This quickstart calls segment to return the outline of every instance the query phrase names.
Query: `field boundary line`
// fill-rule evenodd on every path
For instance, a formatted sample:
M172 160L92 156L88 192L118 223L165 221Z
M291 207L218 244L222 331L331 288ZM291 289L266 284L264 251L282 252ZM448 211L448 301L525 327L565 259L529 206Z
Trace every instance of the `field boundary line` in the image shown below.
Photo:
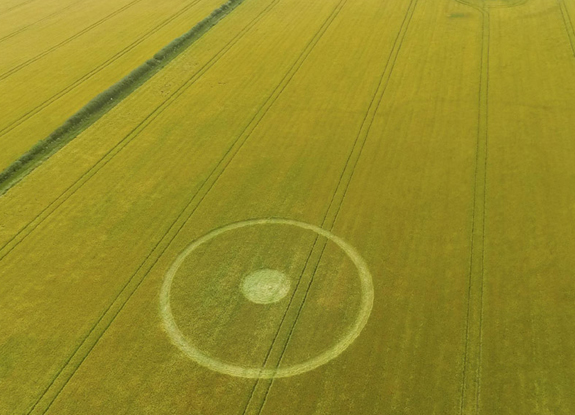
M485 228L488 144L489 108L488 102L489 92L490 24L490 15L488 7L481 10L482 16L480 79L478 95L478 122L474 179L474 187L473 205L471 221L471 241L468 282L466 324L465 333L465 343L462 368L462 379L460 405L460 414L465 415L477 415L480 411L480 392L482 345L484 272Z
M77 87L83 84L84 82L108 67L110 65L134 49L150 37L168 25L173 21L192 8L204 0L194 0L183 7L175 13L165 19L147 32L143 34L131 43L97 66L74 81L63 89L4 127L0 129L0 137L4 136L27 121L35 115Z
M418 0L411 0L390 52L388 56L378 83L353 144L323 219L321 227L330 231L333 229L361 156L376 116L378 112L396 63L397 59L417 5ZM264 362L265 367L280 333L284 321L298 289L315 251L319 251L315 265L311 265L313 269L302 299L293 322L289 330L287 338L280 353L276 368L280 365L288 346L313 283L315 274L320 264L327 242L318 244L319 237L316 237L306 260L301 274L277 331ZM264 383L264 395L257 411L258 415L262 412L274 381L273 379L257 379L242 413L245 415L248 411L254 395L259 384Z
M301 67L317 43L318 39L312 44L313 39L307 45L283 78L261 106L258 111L236 139L232 143L221 159L201 185L169 228L122 288L110 305L104 312L90 331L56 376L57 378L74 358L79 355L79 351L83 346L88 349L66 379L48 405L43 413L46 412L70 379L129 300L136 291L159 260L189 220L247 140L251 135ZM101 332L88 344L89 338L101 322L104 326ZM264 13L268 11L280 1L274 0L256 19L262 18ZM149 261L153 262L147 266L141 277L137 280L135 278ZM167 237L172 229L177 229L172 237ZM126 298L121 301L120 296L126 292ZM154 251L159 251L158 255L153 259ZM36 409L36 405L28 412L31 413ZM163 249L158 247L164 242ZM111 310L115 305L118 310ZM135 285L130 290L129 285ZM178 221L182 222L178 227ZM103 321L107 317L108 322Z
M3 81L22 69L39 60L56 50L78 38L105 22L133 6L144 0L133 0L133 1L118 9L106 16L81 30L75 34L68 38L20 64L0 74L0 81Z
M568 9L567 8L564 0L557 0L558 5L562 16L562 18L566 32L571 48L573 54L575 57L575 28Z
M33 26L37 24L55 16L83 2L83 0L77 0L69 5L54 12L40 19L33 22L14 31L0 38L0 43L1 43L17 35L26 31Z
M93 165L34 217L30 222L25 225L11 238L0 248L0 262L20 243L37 227L45 220L60 206L65 202L92 177L131 142L138 136L140 132L144 129L171 104L188 88L192 85L223 56L251 27L249 23L231 40L204 65L168 97L162 102L127 134L100 158ZM245 0L230 0L227 4L234 2L227 10L226 15L230 13L233 9L241 4ZM206 30L199 32L199 36L203 35L210 27L217 23L209 23L210 25ZM108 100L105 95L103 100L106 104ZM197 38L192 38L190 42L197 40ZM218 21L226 16L219 17ZM54 205L54 209L50 210Z

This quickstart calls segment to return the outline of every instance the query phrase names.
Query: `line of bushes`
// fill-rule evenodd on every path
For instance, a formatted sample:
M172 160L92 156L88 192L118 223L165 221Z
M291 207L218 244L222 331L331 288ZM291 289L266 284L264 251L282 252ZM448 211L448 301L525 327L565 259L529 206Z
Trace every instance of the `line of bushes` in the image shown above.
M245 0L229 0L218 8L183 35L173 40L159 51L150 59L135 69L122 79L95 97L48 136L38 142L18 159L0 173L0 194L6 191L14 184L43 160L49 157L96 121L144 83L181 53L206 32Z

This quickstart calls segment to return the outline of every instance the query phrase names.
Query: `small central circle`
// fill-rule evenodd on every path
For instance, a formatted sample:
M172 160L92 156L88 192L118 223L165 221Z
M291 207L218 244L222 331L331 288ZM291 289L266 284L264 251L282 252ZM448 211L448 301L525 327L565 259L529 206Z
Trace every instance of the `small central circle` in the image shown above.
M260 269L245 276L241 284L241 291L246 298L251 301L258 304L269 304L277 302L284 298L290 290L290 282L287 276L282 272L271 269Z

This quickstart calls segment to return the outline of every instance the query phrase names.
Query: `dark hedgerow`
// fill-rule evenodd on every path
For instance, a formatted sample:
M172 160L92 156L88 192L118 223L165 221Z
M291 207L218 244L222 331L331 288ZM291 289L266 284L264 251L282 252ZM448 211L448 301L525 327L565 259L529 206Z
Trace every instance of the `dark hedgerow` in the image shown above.
M49 157L100 118L170 62L219 21L245 0L229 0L181 36L173 40L159 51L150 59L132 71L122 79L95 97L48 136L38 142L18 159L0 173L0 192L5 192L14 184L43 160Z

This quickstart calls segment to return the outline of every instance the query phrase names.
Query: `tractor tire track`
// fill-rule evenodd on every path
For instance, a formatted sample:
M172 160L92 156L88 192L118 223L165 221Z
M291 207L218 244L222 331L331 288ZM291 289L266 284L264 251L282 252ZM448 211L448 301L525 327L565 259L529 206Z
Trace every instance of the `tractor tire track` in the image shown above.
M231 40L206 63L199 69L150 113L116 144L99 159L92 166L50 203L27 224L22 228L0 248L0 263L41 224L72 196L98 172L125 148L129 144L182 94L196 82L248 32L256 23L256 19L260 19L268 9L263 10L253 21L249 23ZM275 0L272 4L276 3L280 0Z
M47 401L42 413L46 413L57 397L123 308L186 224L245 143L286 88L305 61L327 28L324 24L307 45L281 81L268 97L242 132L234 141L191 199L126 283L89 332L83 339L80 345L73 353L45 391L28 413L39 412L42 405L38 405L41 400ZM280 1L274 0L253 22L252 27L269 11ZM43 399L66 369L66 372L50 399ZM137 278L138 274L142 274Z
M0 137L7 134L62 97L79 86L87 80L97 74L128 53L142 43L148 38L163 28L203 0L195 0L178 11L144 34L101 64L96 67L66 87L20 117L0 130Z
M575 29L569 11L566 6L564 0L557 0L558 5L561 13L567 36L569 40L572 52L575 58Z
M412 0L409 5L381 75L375 92L371 100L341 174L334 193L324 216L321 227L330 231L332 230L336 221L360 159L372 126L380 107L402 46L418 1ZM308 295L313 283L315 274L318 268L328 241L319 242L319 235L314 241L305 262L302 272L280 322L274 338L263 363L262 367L266 367L269 361L274 347L277 342L288 313L307 270L312 268L310 280L305 288L304 294L288 333L287 338L280 351L275 368L279 368L307 299ZM263 411L270 390L275 379L257 379L242 412L244 415L251 412L259 414ZM254 403L254 396L264 394L259 403Z
M44 17L10 33L0 38L0 43L1 43L17 35L26 31L37 24L57 15L83 2L85 0L80 0L75 2Z
M465 415L479 414L480 408L480 385L482 345L484 267L485 216L486 206L488 131L489 60L490 36L490 15L488 7L481 10L482 16L482 35L480 81L478 95L478 123L476 153L476 163L474 177L474 194L471 224L471 247L468 283L465 346L463 360L460 414Z
M8 8L8 9L1 11L1 13L7 13L21 7L33 2L37 0L28 0L23 2Z
M37 61L63 46L69 43L102 24L119 14L144 0L133 0L133 1L124 6L85 28L63 41L52 47L5 72L0 75L0 82L8 78L22 69Z

